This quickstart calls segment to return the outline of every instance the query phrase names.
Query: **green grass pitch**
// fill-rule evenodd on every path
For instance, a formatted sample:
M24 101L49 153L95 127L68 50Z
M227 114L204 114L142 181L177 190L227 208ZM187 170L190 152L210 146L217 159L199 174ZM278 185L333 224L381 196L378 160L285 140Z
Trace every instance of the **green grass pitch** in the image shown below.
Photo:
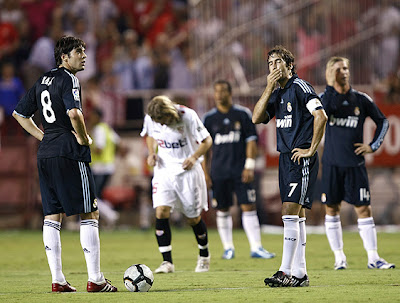
M262 234L264 248L277 253L277 258L269 260L250 259L247 238L242 230L234 230L234 241L236 248L236 257L232 260L221 260L222 248L217 231L212 228L209 232L211 259L211 270L206 273L194 273L198 250L193 233L189 228L173 229L172 239L173 255L176 273L164 275L155 275L154 285L148 293L129 293L123 285L123 274L126 268L135 263L144 263L153 270L162 262L153 231L101 231L101 268L107 278L119 289L119 293L86 293L87 275L83 252L80 245L78 232L61 231L63 270L68 281L77 288L77 293L51 293L51 278L42 241L42 231L0 231L0 302L119 302L155 302L159 303L200 302L340 302L400 302L400 269L386 270L367 270L367 258L358 233L344 232L344 242L349 266L347 270L333 271L334 258L325 235L312 234L307 237L307 264L310 281L310 288L270 288L264 285L263 279L273 274L279 268L282 252L282 235ZM379 252L382 257L400 266L400 233L378 233Z

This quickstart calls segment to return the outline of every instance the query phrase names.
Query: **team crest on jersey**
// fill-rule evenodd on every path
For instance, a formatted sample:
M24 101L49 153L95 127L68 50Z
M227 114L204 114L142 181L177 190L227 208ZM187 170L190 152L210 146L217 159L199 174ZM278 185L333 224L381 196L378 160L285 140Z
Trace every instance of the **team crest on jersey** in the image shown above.
M97 208L98 203L97 202L97 198L95 198L93 204L93 208Z
M72 89L72 93L75 101L80 101L79 89L74 89L76 88Z
M288 102L287 105L287 111L289 112L293 111L292 110L291 102Z
M326 202L326 194L324 193L322 193L321 198L321 202L324 203Z
M359 116L360 115L360 111L359 107L355 107L354 112L356 116Z
M234 124L234 129L236 130L240 130L241 128L241 123L238 121L237 120Z

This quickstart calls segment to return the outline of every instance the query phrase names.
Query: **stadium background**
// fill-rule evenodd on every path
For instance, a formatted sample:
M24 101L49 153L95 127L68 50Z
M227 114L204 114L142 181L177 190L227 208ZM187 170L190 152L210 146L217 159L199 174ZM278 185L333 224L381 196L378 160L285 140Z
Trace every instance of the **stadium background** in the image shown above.
M267 50L278 43L292 50L296 58L298 75L312 83L318 94L325 88L325 63L331 55L342 55L351 59L351 81L353 87L369 94L391 121L389 131L379 151L367 157L375 222L383 226L400 225L399 187L400 183L400 76L399 53L400 31L400 2L393 0L382 1L364 0L197 0L149 0L0 0L0 61L2 68L0 87L0 228L42 228L40 195L36 165L37 142L26 135L10 116L9 108L14 106L4 79L4 66L10 66L26 91L41 73L54 66L53 49L55 40L63 34L72 34L83 38L87 45L88 58L85 71L77 74L83 89L84 114L88 121L92 109L99 106L105 113L105 120L117 130L130 152L125 157L117 159L117 170L104 194L121 215L117 225L147 228L151 225L152 215L149 188L151 173L145 163L146 155L145 143L139 136L145 107L151 97L158 94L167 94L179 103L188 105L197 111L200 117L213 106L212 83L221 78L231 81L234 88L234 102L253 108L265 86L267 68L265 57ZM260 152L257 163L258 205L261 224L281 226L277 168L277 157L274 124L258 127ZM308 225L322 226L324 212L317 195L313 209L308 218ZM344 204L343 225L355 224L355 213ZM374 125L370 120L365 126L365 141L373 137ZM210 226L214 224L212 209L204 216ZM235 215L235 225L239 226L239 216Z

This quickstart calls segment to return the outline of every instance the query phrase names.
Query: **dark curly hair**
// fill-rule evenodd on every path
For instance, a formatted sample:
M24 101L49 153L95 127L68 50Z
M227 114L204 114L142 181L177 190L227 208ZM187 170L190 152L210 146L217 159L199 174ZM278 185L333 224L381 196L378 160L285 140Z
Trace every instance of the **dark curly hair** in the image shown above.
M56 63L56 67L62 64L62 60L61 58L62 54L68 54L74 49L79 48L81 47L86 48L86 43L85 45L84 41L79 38L71 36L62 36L57 42L54 49L54 55Z
M281 45L277 45L269 51L267 55L267 61L268 61L271 55L275 53L279 55L286 64L286 65L288 68L290 64L292 64L292 68L291 70L292 74L295 74L296 72L296 67L294 63L294 55L287 49L283 46Z

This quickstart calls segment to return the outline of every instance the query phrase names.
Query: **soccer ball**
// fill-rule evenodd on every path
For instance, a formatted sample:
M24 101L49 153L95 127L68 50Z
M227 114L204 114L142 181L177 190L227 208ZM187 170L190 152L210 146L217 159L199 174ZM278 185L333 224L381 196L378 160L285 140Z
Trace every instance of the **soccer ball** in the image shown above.
M153 273L149 267L143 264L134 264L127 269L124 274L123 280L126 288L131 292L147 292L152 287L154 279Z

